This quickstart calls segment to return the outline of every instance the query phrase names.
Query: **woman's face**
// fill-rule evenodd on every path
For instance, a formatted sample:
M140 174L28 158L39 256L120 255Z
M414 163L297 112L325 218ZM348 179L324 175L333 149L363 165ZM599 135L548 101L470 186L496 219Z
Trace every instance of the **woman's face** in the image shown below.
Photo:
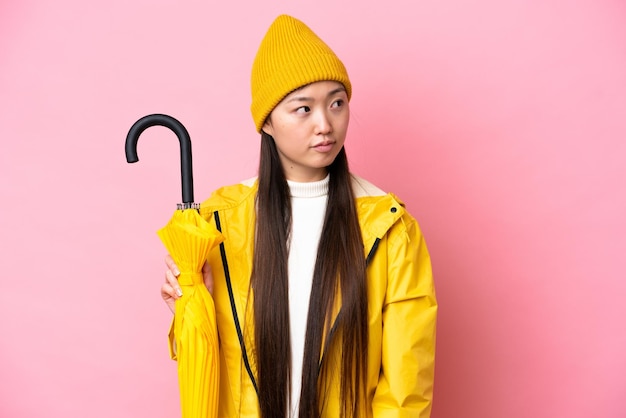
M321 180L327 175L326 167L332 163L344 144L349 122L349 108L347 94L342 84L334 81L320 81L305 86L287 95L272 111L262 129L274 138L287 180L306 182Z

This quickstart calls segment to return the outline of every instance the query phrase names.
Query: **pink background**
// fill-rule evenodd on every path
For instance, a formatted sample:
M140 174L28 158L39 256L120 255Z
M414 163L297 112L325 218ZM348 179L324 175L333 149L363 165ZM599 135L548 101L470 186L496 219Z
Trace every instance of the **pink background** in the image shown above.
M3 259L0 292L0 417L171 417L179 415L175 363L167 358L166 335L170 315L158 294L164 271L163 248L154 232L167 221L180 197L178 143L164 128L151 128L140 138L138 165L127 165L123 152L124 138L131 124L143 115L162 111L182 120L193 139L197 202L208 196L212 188L255 175L258 139L249 112L249 70L260 39L275 16L286 11L304 20L336 50L349 69L354 87L348 148L353 170L403 198L424 229L432 255L440 305L434 418L602 417L614 418L626 416L626 291L623 254L626 249L626 4L622 0L334 1L229 2L114 0L106 2L21 0L0 2L0 231Z

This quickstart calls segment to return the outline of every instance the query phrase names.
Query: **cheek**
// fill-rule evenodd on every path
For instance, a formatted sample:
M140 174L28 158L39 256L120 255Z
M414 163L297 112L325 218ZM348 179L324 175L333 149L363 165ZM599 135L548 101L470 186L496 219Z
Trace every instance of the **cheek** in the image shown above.
M337 121L336 122L338 126L342 126L340 127L345 130L348 127L350 118L350 114L349 110L347 110L337 117Z
M283 137L291 141L295 141L296 142L300 139L304 137L307 130L306 126L300 123L290 123L288 122L280 125L280 132Z
M274 120L274 128L276 132L281 134L284 135L289 135L290 132L294 130L296 125L288 118L283 117L279 117Z
M349 119L347 116L344 120L343 118L338 125L338 130L345 136L347 132L349 124Z

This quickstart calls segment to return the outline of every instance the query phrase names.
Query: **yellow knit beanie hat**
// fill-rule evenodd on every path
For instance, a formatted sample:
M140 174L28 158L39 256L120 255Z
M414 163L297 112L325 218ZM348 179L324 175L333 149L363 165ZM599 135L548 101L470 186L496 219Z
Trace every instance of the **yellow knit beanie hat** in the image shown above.
M335 54L312 30L299 20L287 15L280 15L271 25L261 43L252 67L251 84L252 101L251 106L251 113L256 126L257 132L261 132L263 124L276 105L287 95L298 88L317 81L337 81L344 85L349 100L351 96L351 85L346 69L340 60Z

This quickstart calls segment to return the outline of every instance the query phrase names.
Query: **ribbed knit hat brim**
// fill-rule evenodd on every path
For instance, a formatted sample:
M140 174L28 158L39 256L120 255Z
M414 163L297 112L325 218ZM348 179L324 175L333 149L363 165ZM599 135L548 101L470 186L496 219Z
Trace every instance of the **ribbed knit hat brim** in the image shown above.
M311 29L299 20L287 15L281 15L271 25L262 41L253 64L251 79L251 91L252 95L251 112L257 131L260 132L268 116L277 104L287 95L298 88L317 81L336 81L344 85L349 100L351 96L351 84L345 67L341 61L328 45L321 40Z

